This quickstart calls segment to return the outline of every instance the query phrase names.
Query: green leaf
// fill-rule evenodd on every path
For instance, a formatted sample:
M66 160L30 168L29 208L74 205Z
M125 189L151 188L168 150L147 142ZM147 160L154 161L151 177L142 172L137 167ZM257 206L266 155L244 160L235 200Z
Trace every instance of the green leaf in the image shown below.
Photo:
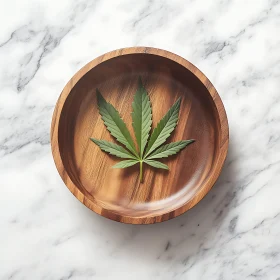
M114 137L129 150L127 150L123 147L111 142L90 138L102 150L112 155L125 159L114 165L113 168L124 168L132 166L139 163L139 177L141 184L143 180L143 164L145 163L153 167L168 170L168 166L154 159L164 158L176 154L194 141L195 140L184 140L164 145L163 144L170 135L177 125L181 101L181 98L179 98L160 121L157 125L149 140L149 136L152 124L152 114L151 103L147 92L143 85L140 77L139 76L138 86L132 105L133 110L132 111L133 128L139 149L139 153L138 153L131 136L124 121L121 118L119 113L111 104L106 101L97 88L97 100L100 114L105 125L113 137Z
M112 136L114 136L117 140L128 148L134 155L138 157L138 155L133 141L124 121L121 118L119 113L110 103L106 102L106 101L101 94L98 89L96 90L97 94L97 98L99 110L99 112L102 117L102 119L107 128L110 132Z
M169 169L168 166L158 161L154 160L145 159L144 162L153 167L158 168L164 169L168 170Z
M166 115L162 118L155 129L154 129L152 134L148 143L147 149L144 158L145 158L150 154L157 148L164 143L171 133L175 128L177 124L180 106L181 101L180 97L169 110Z
M127 160L121 161L114 165L113 168L126 168L134 165L140 162L138 161L140 160L134 159L136 160Z
M196 140L183 140L181 141L175 142L165 145L162 146L155 151L150 155L146 158L148 159L152 159L165 158L172 155L176 154L181 150L183 149L188 145L194 142Z
M136 159L137 158L128 151L122 147L114 143L106 141L107 140L100 140L92 138L89 139L101 148L100 149L112 155L122 158Z
M138 87L137 91L134 97L134 100L132 104L133 110L132 114L133 126L134 131L138 145L139 149L140 157L141 159L148 139L152 123L152 113L150 101L147 92L144 87L142 83L141 79L139 76Z

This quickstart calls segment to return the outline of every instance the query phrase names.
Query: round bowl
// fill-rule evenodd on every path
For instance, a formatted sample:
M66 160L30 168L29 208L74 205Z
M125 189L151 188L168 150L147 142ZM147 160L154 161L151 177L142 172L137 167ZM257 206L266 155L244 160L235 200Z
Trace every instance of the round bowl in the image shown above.
M87 64L72 77L63 90L58 100L53 115L51 131L51 143L54 160L59 173L64 182L69 189L82 203L95 212L107 218L124 223L141 224L147 224L165 221L180 215L194 206L208 193L217 179L220 173L227 154L229 135L227 118L223 104L217 92L214 87L204 74L188 61L172 53L159 49L143 47L134 47L112 51L97 58ZM178 98L182 96L178 125L167 142L176 141L187 139L196 139L194 143L176 155L161 161L169 166L170 171L151 168L145 165L144 170L144 182L140 184L138 165L124 169L113 169L112 167L119 159L101 151L89 138L103 139L115 142L114 138L108 132L99 114L96 96L97 87L104 97L108 101L119 111L129 130L133 136L131 112L133 97L137 88L137 80L140 75L151 99L154 127Z

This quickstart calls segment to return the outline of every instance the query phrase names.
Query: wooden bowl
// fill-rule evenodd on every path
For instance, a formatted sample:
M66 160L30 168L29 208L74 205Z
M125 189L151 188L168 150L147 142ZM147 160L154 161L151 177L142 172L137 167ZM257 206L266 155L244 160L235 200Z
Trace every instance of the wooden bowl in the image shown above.
M52 120L51 135L51 143L54 160L60 175L67 187L82 203L95 212L110 219L124 223L141 224L147 224L165 221L180 215L198 203L210 190L220 174L227 153L229 136L227 119L224 107L217 92L209 80L196 67L186 60L172 53L159 49L140 47L132 47L113 51L99 57L88 63L72 77L63 90L56 105ZM133 134L131 114L133 97L137 87L137 80L140 75L151 99L153 115L153 128L179 96L183 97L181 105L178 125L168 141L177 141L185 139L195 139L196 141L178 154L161 161L169 165L169 171L152 168L145 165L144 174L144 183L140 185L139 178L138 165L125 169L114 169L110 167L120 160L103 152L88 138L106 139L115 142L104 125L99 114L96 97L96 87L101 91L105 99L115 106L128 126L129 131Z

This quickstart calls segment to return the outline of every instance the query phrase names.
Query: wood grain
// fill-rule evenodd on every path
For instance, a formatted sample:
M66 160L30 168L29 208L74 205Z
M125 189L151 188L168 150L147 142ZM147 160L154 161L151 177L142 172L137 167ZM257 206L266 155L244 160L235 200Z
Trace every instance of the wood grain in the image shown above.
M51 131L51 143L54 160L59 173L69 190L83 203L90 209L103 216L119 222L138 224L146 224L160 222L176 217L194 206L207 194L220 174L227 153L229 136L227 119L223 104L217 92L209 80L196 67L186 60L176 55L166 51L152 48L136 47L113 51L95 59L79 70L67 84L59 97L53 116ZM89 137L116 142L106 129L98 112L95 89L99 89L106 100L111 102L118 110L133 136L131 113L133 97L137 87L137 80L140 75L152 101L153 121L153 127L160 120L180 95L182 100L178 126L167 142L193 138L197 141L178 154L162 161L170 167L169 171L155 169L144 165L144 183L140 185L138 165L125 169L114 169L110 167L120 160L103 152L95 144L89 141Z

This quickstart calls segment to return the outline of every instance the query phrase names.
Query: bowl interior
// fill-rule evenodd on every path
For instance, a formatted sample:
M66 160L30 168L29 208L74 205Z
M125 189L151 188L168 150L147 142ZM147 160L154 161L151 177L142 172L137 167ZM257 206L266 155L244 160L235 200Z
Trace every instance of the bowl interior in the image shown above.
M66 171L74 183L89 199L93 200L102 207L117 214L138 217L147 217L169 212L180 207L191 199L203 186L207 177L212 173L219 154L220 130L220 124L216 107L207 89L194 74L182 66L171 60L155 55L138 53L116 57L102 63L92 69L78 81L69 94L62 109L58 131L59 150ZM96 97L96 88L98 88L106 100L110 102L120 113L133 137L134 137L131 114L133 97L137 88L137 80L140 75L151 99L153 115L153 128L178 98L182 96L182 100L178 125L167 142L176 141L187 139L195 139L195 142L176 155L161 161L169 166L169 171L157 169L144 165L144 184L139 183L139 165L124 169L114 169L110 167L120 160L103 152L93 143L88 139L91 137L108 140L116 143L115 139L110 135L103 123L99 114Z

